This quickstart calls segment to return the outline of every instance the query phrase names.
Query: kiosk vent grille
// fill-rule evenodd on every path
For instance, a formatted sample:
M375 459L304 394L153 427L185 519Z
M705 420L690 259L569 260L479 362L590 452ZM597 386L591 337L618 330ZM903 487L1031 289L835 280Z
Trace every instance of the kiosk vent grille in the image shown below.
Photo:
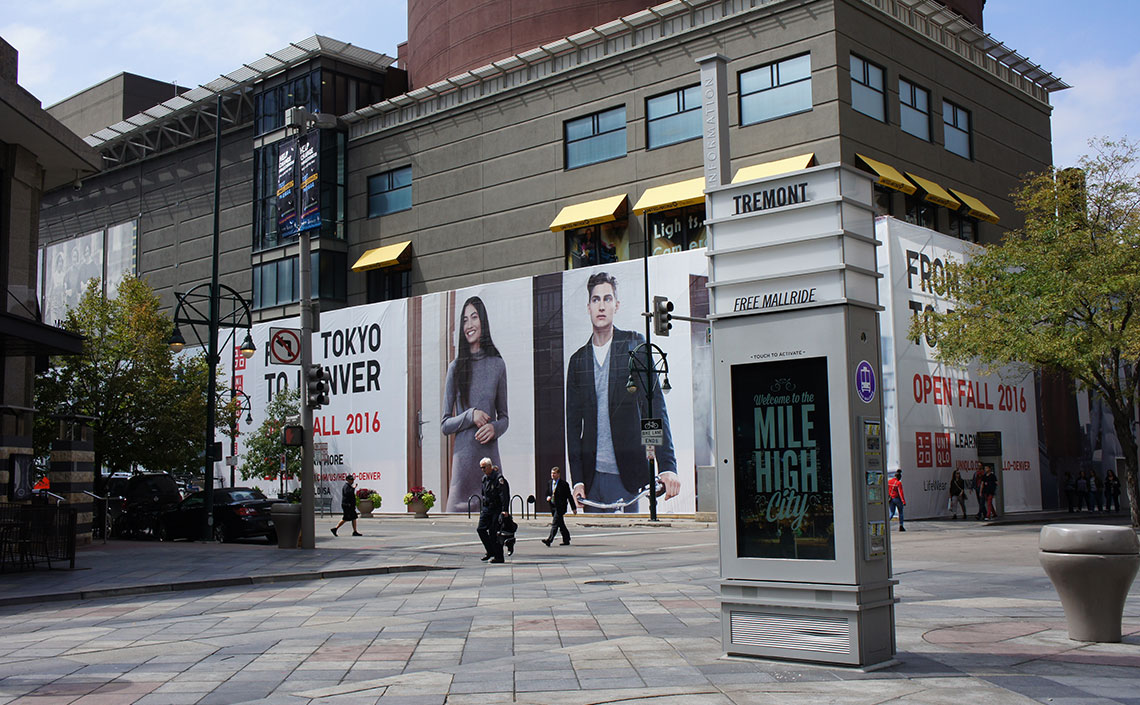
M752 613L732 611L730 620L731 642L735 644L769 648L777 648L836 653L847 653L851 651L849 622L845 619L794 615Z

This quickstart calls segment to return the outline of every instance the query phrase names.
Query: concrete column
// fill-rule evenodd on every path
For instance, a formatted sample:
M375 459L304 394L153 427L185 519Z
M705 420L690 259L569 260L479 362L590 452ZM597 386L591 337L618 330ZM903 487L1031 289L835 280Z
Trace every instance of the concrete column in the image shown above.
M94 445L90 430L87 426L62 422L60 437L52 445L49 475L52 492L65 498L66 505L76 509L76 546L83 546L92 543L93 499L83 491L93 491L94 473Z

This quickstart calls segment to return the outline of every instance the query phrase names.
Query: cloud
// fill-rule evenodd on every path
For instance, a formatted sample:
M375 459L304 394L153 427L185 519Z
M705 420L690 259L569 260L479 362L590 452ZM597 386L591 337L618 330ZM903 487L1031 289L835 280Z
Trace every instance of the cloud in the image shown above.
M1136 91L1137 81L1136 76L1140 74L1140 51L1111 63L1099 58L1060 65L1057 71L1073 88L1053 94L1051 98L1055 108L1052 119L1054 163L1059 166L1070 166L1075 164L1080 156L1089 153L1087 142L1090 138L1102 136L1117 139L1127 136L1133 139L1140 139L1140 91Z
M303 0L197 0L189 13L183 0L40 0L30 3L10 3L1 19L0 34L20 51L20 84L49 105L124 71L186 86L200 85L316 33L394 55L396 44L404 39L406 8L402 0L343 0L334 4L307 2Z

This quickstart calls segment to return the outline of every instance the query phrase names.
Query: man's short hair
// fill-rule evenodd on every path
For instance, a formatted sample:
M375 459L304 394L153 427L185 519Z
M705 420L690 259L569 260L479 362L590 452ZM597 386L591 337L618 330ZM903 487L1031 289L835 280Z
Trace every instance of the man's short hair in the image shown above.
M346 475L345 479L347 482L351 482L355 480L354 475L350 474Z
M555 466L551 468L552 473L553 472L558 472L560 475L561 471L560 468L557 466Z
M481 467L485 465L492 465L492 460L488 457L484 457L478 462Z
M590 276L587 282L587 286L588 300L592 295L593 289L602 284L609 284L613 289L615 298L617 298L618 285L615 277L605 272L599 272Z

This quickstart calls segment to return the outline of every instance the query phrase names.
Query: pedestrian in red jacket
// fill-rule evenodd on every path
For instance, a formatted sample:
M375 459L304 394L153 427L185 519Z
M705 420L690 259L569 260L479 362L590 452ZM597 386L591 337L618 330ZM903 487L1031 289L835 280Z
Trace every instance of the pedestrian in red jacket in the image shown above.
M897 512L899 519L899 531L905 531L904 520L904 507L906 503L902 483L902 473L901 469L897 469L893 477L888 480L887 487L888 498L892 517Z

